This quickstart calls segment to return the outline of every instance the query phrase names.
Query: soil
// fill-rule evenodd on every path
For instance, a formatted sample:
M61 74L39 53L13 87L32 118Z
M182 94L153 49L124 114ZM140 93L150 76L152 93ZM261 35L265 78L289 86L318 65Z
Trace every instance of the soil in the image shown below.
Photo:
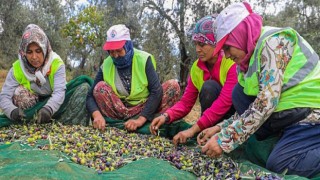
M185 121L191 124L193 124L198 120L200 116L201 110L199 103L196 103L189 114L183 119L187 120Z

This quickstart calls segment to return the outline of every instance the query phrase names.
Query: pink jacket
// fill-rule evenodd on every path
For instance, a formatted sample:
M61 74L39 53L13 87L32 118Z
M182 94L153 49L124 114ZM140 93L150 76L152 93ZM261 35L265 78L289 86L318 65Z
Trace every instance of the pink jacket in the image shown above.
M229 70L226 81L221 91L219 96L213 103L210 108L209 108L203 112L202 116L198 119L197 123L201 130L205 129L214 125L221 121L223 116L228 112L232 105L232 91L237 82L236 64L233 64ZM179 102L178 102L172 107L166 111L166 112L170 118L170 123L186 116L190 112L196 101L199 93L198 89L194 85L190 77L189 76L187 86L183 95ZM211 72L209 72L204 62L198 60L197 66L204 71L204 81L210 79L210 75L211 73L212 79L220 83L220 67L222 56L220 55L217 61L214 65Z

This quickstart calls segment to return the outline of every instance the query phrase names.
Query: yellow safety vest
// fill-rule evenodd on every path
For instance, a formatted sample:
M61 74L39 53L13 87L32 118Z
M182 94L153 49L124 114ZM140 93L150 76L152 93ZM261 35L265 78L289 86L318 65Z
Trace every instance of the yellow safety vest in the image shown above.
M150 54L146 52L140 50L134 49L134 53L132 61L132 69L131 88L131 92L128 93L131 93L127 97L119 95L119 94L116 88L115 82L115 78L116 68L111 57L110 56L104 60L104 62L102 66L103 74L104 81L109 85L110 85L119 98L128 103L132 105L136 105L142 103L146 101L148 96L149 96L149 90L147 89L148 85L148 82L145 70L146 63L148 58L151 57L151 59L155 69L156 69L156 63L154 57Z
M16 60L13 64L13 74L18 83L22 85L31 92L33 92L31 88L31 84L29 80L28 80L24 74L22 69L20 65L20 61L18 60ZM54 75L61 65L65 64L64 63L61 59L57 58L53 60L50 69L50 73L48 77L49 79L50 86L53 92L54 88Z
M238 78L239 83L244 87L244 93L253 96L257 96L260 91L259 86L260 67L261 53L266 41L269 37L283 35L287 38L297 43L294 46L292 57L285 70L284 75L284 83L282 87L281 95L276 107L276 112L299 107L303 107L320 108L320 100L319 96L320 82L320 68L319 57L309 44L297 32L291 28L282 28L284 29L269 27L263 27L262 32L252 56L250 60L248 70L244 75L243 71L239 73Z
M199 93L204 83L204 71L200 68L197 66L199 59L193 63L193 64L191 68L190 76L193 84L198 89ZM225 84L227 77L228 72L234 63L231 59L226 59L224 56L223 59L222 58L221 63L219 69L220 69L219 76L220 76L219 81L222 86Z

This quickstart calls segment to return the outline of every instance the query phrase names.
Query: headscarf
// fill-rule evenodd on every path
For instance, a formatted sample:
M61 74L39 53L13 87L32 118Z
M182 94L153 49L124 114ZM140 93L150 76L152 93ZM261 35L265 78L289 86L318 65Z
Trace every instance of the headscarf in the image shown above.
M245 51L246 55L239 65L240 69L242 72L246 72L248 68L249 64L249 61L254 51L257 42L260 36L262 27L262 21L263 21L261 16L253 12L243 20L240 24L236 26L234 30L232 30L227 39L225 43L226 45L233 46L244 51ZM248 7L250 8L251 7L246 4L245 4L248 9Z
M121 57L117 56L119 57L115 58L111 56L114 64L118 69L123 69L129 67L132 63L133 54L134 52L133 45L132 41L129 40L128 39L123 47L124 48L126 53L125 56Z
M50 43L46 35L42 29L37 25L33 24L29 24L25 29L22 38L19 49L19 58L21 67L23 71L23 72L29 81L33 81L42 86L46 81L45 77L50 68L52 61L53 58L49 57L52 56L52 51ZM26 53L28 45L32 43L37 43L40 47L42 50L44 57L44 62L42 66L38 68L33 67L28 61L26 57Z
M216 45L213 30L213 24L215 20L216 16L217 15L214 15L210 16L206 16L200 19L196 24L194 30L193 28L192 36L192 40L211 45L215 46Z

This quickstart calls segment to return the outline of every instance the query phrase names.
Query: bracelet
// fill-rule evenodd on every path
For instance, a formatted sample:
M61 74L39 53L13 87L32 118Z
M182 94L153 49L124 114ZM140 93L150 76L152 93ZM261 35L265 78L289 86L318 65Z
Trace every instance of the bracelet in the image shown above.
M163 113L160 113L162 114L160 115L165 117L165 123L168 123L169 121L170 120L168 115Z

